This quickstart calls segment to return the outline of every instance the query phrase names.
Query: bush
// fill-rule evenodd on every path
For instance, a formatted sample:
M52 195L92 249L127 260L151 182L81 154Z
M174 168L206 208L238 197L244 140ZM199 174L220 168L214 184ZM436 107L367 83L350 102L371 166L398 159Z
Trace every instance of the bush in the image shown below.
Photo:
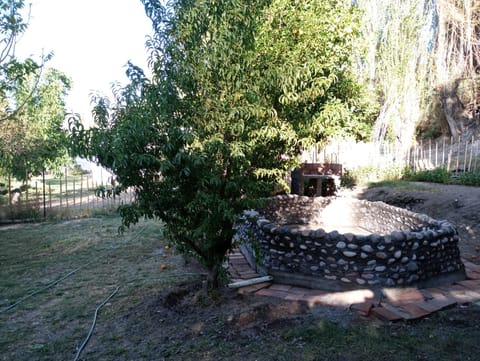
M431 170L425 170L416 172L412 172L412 171L408 169L404 170L402 179L410 181L430 182L435 183L442 183L446 184L451 183L451 176L449 172L445 168L441 167L442 168L438 168Z
M344 187L350 188L356 185L362 184L364 185L372 182L385 181L385 180L392 181L399 180L403 173L401 169L396 166L392 166L384 168L371 166L364 166L351 170L344 170L344 174L341 180L341 185Z
M348 188L352 188L357 185L358 181L354 174L350 170L345 170L343 173L342 177L341 175L341 187Z
M473 186L480 186L480 173L476 172L466 172L459 174L457 180L459 184Z

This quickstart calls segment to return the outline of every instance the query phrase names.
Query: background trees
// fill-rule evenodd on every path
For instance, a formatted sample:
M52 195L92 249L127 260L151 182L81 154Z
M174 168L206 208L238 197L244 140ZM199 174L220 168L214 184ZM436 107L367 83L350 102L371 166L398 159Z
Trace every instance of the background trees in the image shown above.
M375 141L391 141L400 145L406 151L418 136L435 138L444 135L453 136L457 142L460 136L465 140L479 133L478 123L480 119L478 109L480 91L478 77L480 33L479 29L480 9L478 1L472 0L406 0L402 1L359 0L355 1L363 12L362 21L363 38L367 46L367 52L359 58L359 73L364 79L363 83L377 99L381 110L375 124L373 137Z
M22 15L24 8L24 0L10 0L0 3L0 174L24 181L46 168L51 168L55 165L67 161L66 133L62 128L65 115L65 98L70 87L70 82L65 75L56 70L46 68L45 63L51 56L42 57L40 64L29 58L24 60L17 59L15 55L15 46L19 35L26 30L27 25Z
M15 115L4 120L0 129L0 170L3 175L12 176L19 180L26 181L33 175L38 175L45 169L55 169L67 162L68 157L66 132L63 126L65 115L65 98L70 87L70 81L65 75L55 69L46 69L45 73L37 80L37 74L31 74L28 78L23 80L21 85L16 88L12 99L15 103L23 104L21 109L17 109Z
M350 56L359 23L350 1L266 1L241 0L231 1L171 1L166 8L158 0L142 0L156 33L149 41L153 78L149 81L138 67L130 65L128 72L131 82L126 88L117 90L114 104L100 98L94 111L97 127L85 130L78 119L71 119L72 147L76 154L95 160L116 174L120 189L130 187L136 189L136 203L120 208L124 224L128 226L143 216L156 217L164 221L168 236L181 252L198 257L209 271L209 285L216 288L221 264L232 245L233 223L242 210L260 204L262 197L270 194L276 184L284 184L283 176L296 164L296 157L303 146L339 131L364 137L370 120L362 107L361 95L350 70Z
M29 58L21 61L15 57L15 48L18 37L26 30L27 24L22 15L24 8L24 0L7 0L0 3L0 121L10 118L26 104L23 102L19 103L12 100L12 95L18 87L23 86L24 82L30 80L32 75L37 74L37 80L44 62L51 56L49 55L44 58L40 64Z

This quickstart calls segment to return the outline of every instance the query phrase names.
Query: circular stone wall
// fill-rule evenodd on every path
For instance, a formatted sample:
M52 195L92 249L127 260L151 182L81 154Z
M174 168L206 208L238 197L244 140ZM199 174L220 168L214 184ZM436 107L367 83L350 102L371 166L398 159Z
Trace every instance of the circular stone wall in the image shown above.
M341 198L314 198L291 195L284 195L271 198L268 206L258 211L247 211L235 226L236 234L235 239L252 267L262 274L272 275L277 282L281 283L333 290L338 290L362 287L396 287L416 284L425 286L465 279L464 266L460 258L457 229L450 223L433 219L423 214L418 214L380 202Z

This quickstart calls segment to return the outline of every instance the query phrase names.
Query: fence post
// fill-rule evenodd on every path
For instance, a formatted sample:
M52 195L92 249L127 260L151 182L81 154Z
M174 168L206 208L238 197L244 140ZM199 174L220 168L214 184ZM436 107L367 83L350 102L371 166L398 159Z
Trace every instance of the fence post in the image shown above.
M406 162L405 167L409 167L407 168L411 169L411 147L407 149L406 154Z
M432 157L432 142L430 137L429 140L429 156L430 168L433 164Z
M423 139L420 140L419 158L419 163L420 171L424 170L425 158L425 151L424 146Z
M447 171L450 171L450 165L452 160L453 152L453 137L450 137L450 145L448 157Z
M68 203L68 179L67 168L65 168L65 199L66 205L67 211L69 206Z
M477 169L477 161L479 148L478 145L478 140L475 144L475 148L476 152L475 150L474 166L474 170L476 173Z
M63 188L62 190L63 186L62 188L63 184L63 179L61 175L60 177L60 190L59 194L60 202L60 208L61 208L63 204L62 203L62 198Z
M442 153L442 166L445 167L445 137L443 137Z
M457 151L456 166L455 173L457 176L459 168L459 163L460 151L461 139L459 135L458 140Z
M43 186L43 215L45 221L46 219L46 192L45 175L45 168L43 168L42 176Z
M474 140L474 136L472 136L470 151L470 153L468 169L469 172L472 172L472 162L473 152Z
M413 169L415 173L417 171L416 162L417 155L416 142L414 143L413 152Z
M35 203L34 205L35 209L35 213L36 215L36 211L39 207L39 200L38 185L38 181L35 181Z
M89 180L89 176L87 176L87 181L86 179L87 183L87 208L90 208L90 191Z
M80 209L82 206L83 190L83 172L81 173L80 186Z
M21 208L23 212L27 211L28 207L29 199L29 191L30 189L27 183L26 192L26 198L24 202L22 204L21 201L21 195L20 197L19 196L20 206L20 210ZM21 194L20 192L20 196Z
M11 176L9 173L8 178L8 201L9 207L11 210L12 206L12 201L11 184Z
M73 207L75 207L76 203L76 193L75 195L76 187L76 179L74 175L73 180Z

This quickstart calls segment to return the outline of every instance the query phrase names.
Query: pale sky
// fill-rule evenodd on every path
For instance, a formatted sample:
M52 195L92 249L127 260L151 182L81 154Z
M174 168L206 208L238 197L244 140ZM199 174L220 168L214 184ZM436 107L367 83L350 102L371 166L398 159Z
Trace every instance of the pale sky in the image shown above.
M125 75L125 65L129 60L146 70L147 52L145 46L146 36L151 34L151 23L145 14L141 0L25 0L26 10L31 2L31 16L29 26L17 45L16 52L19 59L30 55L38 56L43 53L54 52L54 57L47 65L58 69L72 79L73 87L67 100L68 110L78 113L86 120L91 116L90 94L97 91L109 96L112 83L118 81L124 84L128 81Z

